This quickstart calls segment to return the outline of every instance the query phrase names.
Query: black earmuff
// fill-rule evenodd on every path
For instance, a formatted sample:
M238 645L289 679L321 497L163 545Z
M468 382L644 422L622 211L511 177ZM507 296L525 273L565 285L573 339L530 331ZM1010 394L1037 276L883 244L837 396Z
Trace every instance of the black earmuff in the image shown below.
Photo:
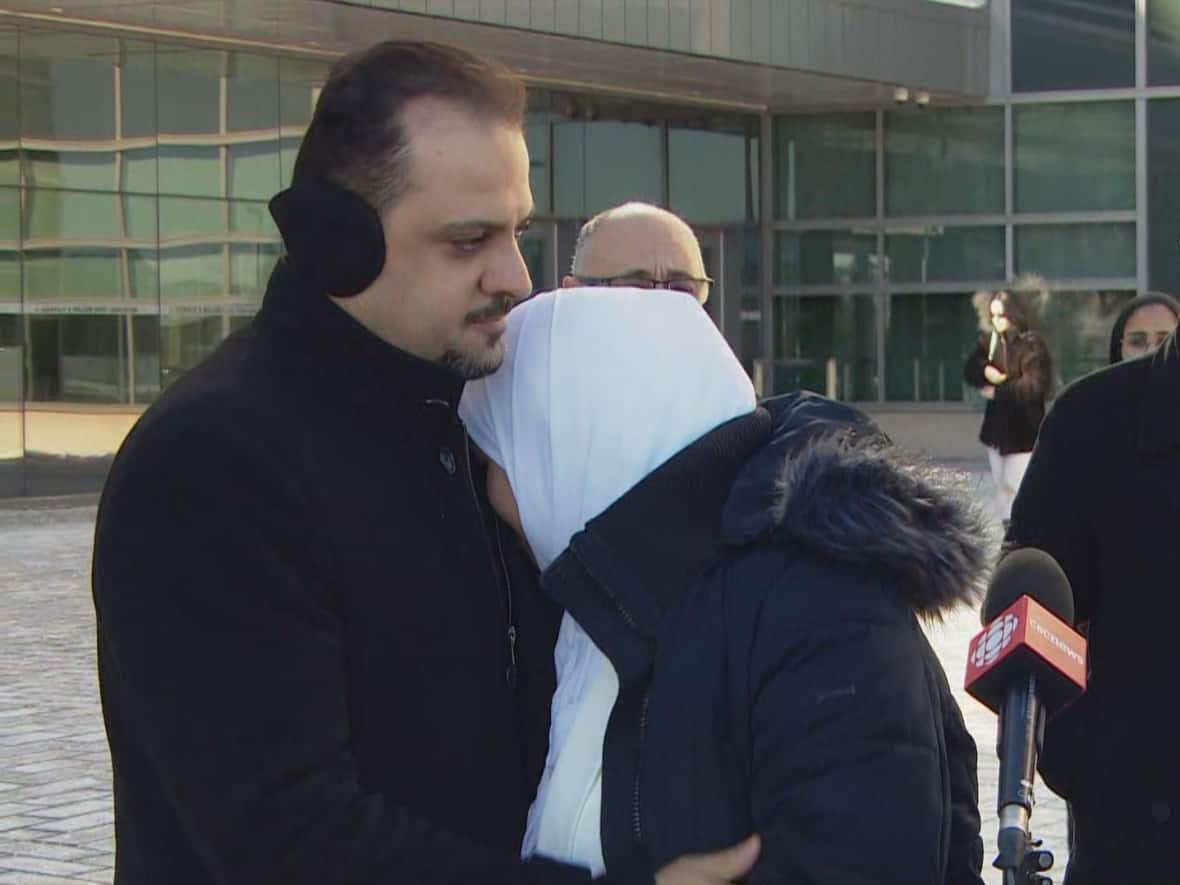
M354 296L369 287L382 271L386 260L385 236L379 215L364 199L346 188L320 178L310 177L298 180L270 200L269 209L283 240L291 266L318 288L331 296L341 298Z

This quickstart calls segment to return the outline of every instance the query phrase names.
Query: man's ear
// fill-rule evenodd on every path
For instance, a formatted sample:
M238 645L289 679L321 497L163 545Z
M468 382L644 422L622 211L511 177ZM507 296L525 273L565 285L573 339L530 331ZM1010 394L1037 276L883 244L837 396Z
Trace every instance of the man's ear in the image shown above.
M576 277L568 274L562 278L561 287L564 288L573 288L579 286L580 283Z

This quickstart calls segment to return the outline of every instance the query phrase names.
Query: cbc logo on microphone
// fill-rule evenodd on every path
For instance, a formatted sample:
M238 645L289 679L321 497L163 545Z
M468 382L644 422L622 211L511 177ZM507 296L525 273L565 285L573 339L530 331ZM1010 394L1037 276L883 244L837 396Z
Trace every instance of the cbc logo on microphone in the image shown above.
M993 664L1010 643L1020 621L1014 613L1008 613L1002 618L994 622L986 633L977 643L972 655L972 662L976 668L984 668Z

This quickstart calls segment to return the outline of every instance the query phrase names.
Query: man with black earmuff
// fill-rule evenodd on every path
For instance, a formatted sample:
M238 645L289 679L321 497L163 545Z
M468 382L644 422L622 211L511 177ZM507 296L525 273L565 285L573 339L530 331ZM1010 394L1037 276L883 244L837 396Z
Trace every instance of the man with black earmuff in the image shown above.
M295 164L292 184L270 203L285 246L256 319L166 391L137 423L115 459L99 508L92 568L102 702L113 763L117 885L392 885L396 883L573 883L590 881L586 870L542 860L520 861L521 838L546 751L558 612L541 598L532 566L486 505L483 472L455 410L465 382L495 371L501 363L506 314L532 287L518 241L532 214L522 83L504 68L467 52L434 44L387 41L337 62L326 82ZM610 869L604 882L709 885L738 879L753 861L748 850L678 860L665 870Z

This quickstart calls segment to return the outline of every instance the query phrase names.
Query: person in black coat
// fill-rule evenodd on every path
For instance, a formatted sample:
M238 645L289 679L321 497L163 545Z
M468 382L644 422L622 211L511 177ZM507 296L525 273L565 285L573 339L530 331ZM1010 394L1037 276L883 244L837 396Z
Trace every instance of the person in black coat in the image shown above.
M1039 768L1046 783L1070 802L1075 821L1074 844L1065 880L1068 885L1104 885L1117 882L1162 883L1175 881L1175 848L1180 840L1180 752L1177 748L1180 708L1176 687L1180 674L1173 651L1180 607L1175 576L1180 572L1180 413L1180 351L1174 334L1152 358L1123 362L1077 381L1060 395L1045 420L1034 456L1016 501L1006 547L1038 547L1058 560L1073 586L1076 624L1088 633L1089 686L1080 699L1048 721Z
M1122 308L1113 325L1110 338L1109 361L1111 365L1125 360L1144 356L1157 350L1175 329L1180 315L1180 302L1170 295L1159 292L1149 292L1132 299Z
M873 883L877 885L979 885L981 864L975 746L919 622L976 599L984 563L980 521L969 507L935 488L924 471L902 463L866 415L809 393L755 403L752 386L717 329L689 296L617 289L567 289L537 297L511 314L502 372L469 386L460 409L474 440L488 459L492 505L521 533L543 570L542 586L567 612L557 650L558 685L546 772L532 813L523 851L607 871L655 868L680 854L715 850L755 831L764 847L747 883Z
M538 591L535 572L511 532L503 538L484 496L484 471L474 460L456 409L465 381L497 369L506 312L532 286L517 241L532 210L523 126L525 90L506 70L457 49L391 41L339 62L328 79L296 162L293 186L271 203L288 251L275 269L257 319L164 393L135 426L115 459L98 511L93 566L102 703L113 763L117 885L471 885L562 885L590 880L585 870L543 861L522 863L517 851L545 755L558 612ZM703 862L711 876L662 875L660 885L730 881L752 861L724 856ZM652 883L647 872L617 882Z
M980 390L987 403L980 439L987 450L995 488L995 509L997 517L1006 522L1010 517L1011 507L1030 457L1052 388L1052 365L1047 345L1042 337L1030 329L1030 309L1019 296L1001 290L987 300L989 329L981 332L976 348L965 364L964 377L968 384Z

